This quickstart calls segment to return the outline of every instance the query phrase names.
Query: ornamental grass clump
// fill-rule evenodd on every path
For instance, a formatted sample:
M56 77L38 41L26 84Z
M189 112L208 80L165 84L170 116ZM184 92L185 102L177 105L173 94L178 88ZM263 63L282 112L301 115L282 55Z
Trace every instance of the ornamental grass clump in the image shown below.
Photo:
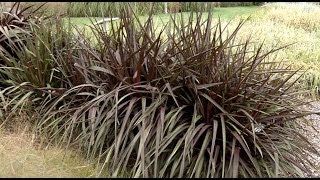
M62 142L79 145L84 149L88 156L97 157L112 171L115 177L125 170L132 177L257 177L302 176L311 172L312 163L307 160L308 153L318 154L314 147L296 129L299 125L295 120L316 112L303 111L297 107L304 103L296 97L300 92L295 86L297 79L293 79L300 71L291 69L288 64L268 59L269 55L280 49L264 50L262 45L253 50L248 48L249 39L243 44L234 44L234 40L244 21L241 21L234 31L224 38L225 29L220 22L213 26L211 12L204 21L200 13L192 13L188 22L172 17L169 25L156 35L151 14L145 23L141 24L128 7L121 11L120 21L115 29L111 21L110 31L106 32L97 26L91 27L99 42L98 46L94 46L84 38L80 40L73 56L73 64L79 73L78 79L83 79L85 83L74 86L42 108L43 117L39 122L38 126L41 131L51 134L52 138L58 137ZM165 32L167 38L163 39ZM190 22L194 19L196 23Z
M32 11L28 10L33 7L31 6L21 7L19 2L15 2L8 12L2 12L0 15L0 46L2 51L7 51L12 54L11 55L15 56L14 49L16 49L20 50L22 43L23 45L24 39L19 39L17 35L21 35L25 36L30 34L30 31L29 22L33 22L37 23L41 20L38 18L41 17L42 12L38 10L43 6L40 6ZM39 17L35 16L35 14L39 15L40 16Z
M37 131L62 144L74 145L80 148L91 158L97 157L107 170L115 177L125 174L129 177L286 177L304 176L311 173L313 165L307 158L310 154L320 155L314 147L296 128L304 128L297 120L316 112L303 111L299 106L307 103L296 97L304 92L296 84L302 72L292 69L290 65L277 59L271 59L270 55L283 47L266 51L262 45L249 49L250 38L242 44L236 42L235 37L245 21L240 21L237 27L230 33L225 32L228 26L222 26L221 22L213 24L211 10L205 20L202 12L192 12L188 20L171 15L171 21L157 33L153 23L152 10L145 23L141 23L129 6L121 9L120 21L116 24L112 21L107 32L99 26L90 26L94 35L95 43L80 32L76 36L69 36L65 46L46 59L51 59L52 78L44 84L38 83L37 89L46 90L36 99L40 102L35 109L40 117L37 121ZM34 82L29 81L24 83L19 82L14 90L23 89L29 83L34 86ZM32 100L32 95L21 99L17 102ZM47 36L37 36L42 44ZM35 73L34 76L45 79L48 77ZM34 94L34 89L23 90ZM33 54L40 49L32 48ZM36 62L43 58L35 58Z
M9 30L0 32L7 33L11 35L2 34L2 41L0 43L0 78L1 114L11 114L4 116L10 121L11 115L15 116L16 110L22 110L23 107L33 111L37 106L43 102L42 100L54 96L64 89L65 84L62 72L58 70L64 63L68 63L66 59L60 61L63 54L69 46L73 46L74 41L72 40L71 29L66 29L61 18L47 17L42 14L41 4L37 9L29 10L34 6L20 7L20 3L15 3L10 11L12 13L3 12L1 17L7 17L2 20L3 24L0 28Z

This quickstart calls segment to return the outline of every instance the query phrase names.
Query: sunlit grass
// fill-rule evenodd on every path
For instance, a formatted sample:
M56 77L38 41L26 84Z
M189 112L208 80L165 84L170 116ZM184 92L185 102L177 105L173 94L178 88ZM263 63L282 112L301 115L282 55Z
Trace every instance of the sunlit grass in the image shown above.
M213 13L213 17L216 18L220 17L221 19L230 20L236 17L241 16L249 16L262 8L255 6L251 6L249 7L228 7L214 8ZM102 19L102 17L70 17L70 23L79 26L91 25L91 20L96 20L98 21ZM159 23L162 22L165 24L170 20L170 14L156 14L155 17ZM175 14L179 16L182 14L186 20L190 14L190 12L184 12L182 13L177 13ZM145 15L147 16L139 16L139 19L143 21L144 20L149 16ZM203 13L204 18L206 15L207 17L207 13ZM68 18L66 18L65 17L66 23Z
M84 156L80 153L70 148L67 149L53 145L47 145L43 142L47 140L36 136L31 130L32 124L29 123L28 116L22 114L14 118L4 126L0 128L0 178L6 177L9 178L28 178L32 177L37 178L45 177L60 178L74 177L75 178L97 177L99 171L98 164L93 160L90 161L83 158ZM106 173L100 175L100 177L108 177L110 176Z
M212 15L215 21L218 21L218 18L225 22L230 21L237 22L234 19L246 18L252 15L261 10L261 7L255 6L250 6L246 7L221 7L213 9ZM77 27L79 31L86 32L84 33L88 38L92 38L92 43L98 43L94 36L91 30L92 24L103 19L102 17L67 17L63 19L67 27L70 25L73 27ZM178 19L183 18L185 22L190 17L190 12L181 12L183 13L164 14L160 14L154 15L153 19L155 27L157 33L160 33L161 29L170 21L172 16ZM143 24L147 19L147 15L143 16L138 16L139 21ZM111 24L109 21L106 25L107 32L109 32ZM202 15L204 18L208 16L208 12L204 12ZM117 26L120 20L114 20L113 23ZM75 29L73 32L78 33ZM163 38L166 38L165 33Z
M57 178L66 177L95 177L96 171L93 162L89 162L85 160L77 153L70 150L65 150L60 148L54 147L50 147L47 149L43 149L35 146L30 135L22 133L7 133L1 132L0 147L0 177L53 177Z

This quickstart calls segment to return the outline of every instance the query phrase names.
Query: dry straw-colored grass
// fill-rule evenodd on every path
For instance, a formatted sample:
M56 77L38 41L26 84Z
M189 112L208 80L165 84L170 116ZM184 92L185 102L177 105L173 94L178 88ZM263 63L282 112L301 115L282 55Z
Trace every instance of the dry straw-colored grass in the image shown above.
M266 10L266 14L263 18L268 19L276 22L280 22L287 25L292 26L296 28L301 28L308 31L318 31L320 26L320 6L314 3L306 2L286 3L282 2L279 2L275 3L270 3L266 4L265 8Z
M31 133L30 127L31 127L24 115L19 116L21 118L14 118L12 123L10 122L0 129L0 177L13 177L17 178L40 177L52 177L56 178L71 177L95 177L97 173L94 163L83 159L80 154L72 150L67 150L53 146L44 147L43 145L39 144L35 135Z

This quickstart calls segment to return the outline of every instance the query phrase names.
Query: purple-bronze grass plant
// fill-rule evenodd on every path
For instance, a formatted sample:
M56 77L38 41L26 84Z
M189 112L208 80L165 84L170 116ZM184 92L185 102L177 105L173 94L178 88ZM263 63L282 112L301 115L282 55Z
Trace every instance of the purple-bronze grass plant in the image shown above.
M157 34L154 28L151 12L146 22L141 23L129 6L121 10L120 23L111 22L110 29L106 32L98 26L92 26L94 37L98 42L94 44L80 33L77 38L71 38L64 47L54 58L55 80L47 83L58 83L55 87L65 89L54 96L46 91L37 110L41 116L37 125L39 132L48 135L53 140L58 139L60 143L79 146L90 157L97 157L105 166L104 170L112 172L112 176L118 177L124 172L130 177L274 177L303 176L311 173L310 168L314 165L306 158L311 154L318 154L317 150L297 129L302 127L298 120L316 112L302 111L300 106L307 103L297 98L297 94L305 92L297 89L295 75L299 75L300 70L293 70L285 63L269 60L269 54L274 53L279 49L264 50L262 45L253 51L249 49L250 38L244 44L237 44L235 38L244 21L240 22L236 29L228 35L220 22L213 24L211 11L205 20L202 12L192 12L188 20L171 17L170 23Z

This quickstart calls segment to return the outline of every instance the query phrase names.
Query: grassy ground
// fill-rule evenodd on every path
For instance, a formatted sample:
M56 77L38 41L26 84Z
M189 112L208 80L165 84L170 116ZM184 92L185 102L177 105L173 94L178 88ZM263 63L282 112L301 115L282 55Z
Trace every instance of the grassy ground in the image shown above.
M237 16L241 16L246 15L244 16L250 15L261 9L260 7L254 6L250 6L246 7L227 7L215 8L213 11L213 16L215 17L219 17L219 16L223 19L228 19L228 20L232 19Z
M221 19L229 20L235 18L233 17L242 16L248 16L256 12L256 11L262 9L259 7L254 6L250 6L248 7L228 7L214 8L213 13L213 17L218 18L216 17L221 17ZM94 20L98 21L102 19L101 17L71 17L70 20L72 24L80 26L89 25L91 24L91 20L96 21ZM160 15L156 15L156 17L163 20L163 22L168 22L170 18L170 15L168 14L158 14ZM183 12L185 13L181 13L187 17L189 13L187 12ZM148 16L142 16L139 18L144 19ZM66 20L67 23L67 17L65 20Z
M91 164L81 159L79 155L71 151L65 151L65 150L53 147L46 149L40 149L36 147L30 139L30 135L22 133L9 133L1 132L0 149L0 177L13 177L18 178L41 177L52 177L56 178L69 177L94 177L95 173L94 166Z
M34 177L38 178L43 177L64 178L69 177L96 177L98 172L95 161L90 161L83 159L81 155L75 151L70 149L66 150L53 145L54 146L44 146L43 143L39 143L39 139L35 137L31 130L31 123L28 124L25 118L21 118L20 124L15 118L10 124L0 128L0 177L21 178L27 178ZM101 177L107 177L107 174L102 174ZM18 117L24 117L23 115Z
M270 4L254 15L243 27L240 31L239 36L244 38L245 37L251 36L254 41L260 43L264 42L265 46L269 48L274 48L290 44L294 44L281 50L276 54L278 59L282 59L290 63L297 68L301 67L307 71L302 78L301 83L314 92L312 94L314 98L319 98L320 76L320 45L319 47L320 39L319 23L320 19L320 6L307 3L293 3L289 4L281 3L270 3Z

